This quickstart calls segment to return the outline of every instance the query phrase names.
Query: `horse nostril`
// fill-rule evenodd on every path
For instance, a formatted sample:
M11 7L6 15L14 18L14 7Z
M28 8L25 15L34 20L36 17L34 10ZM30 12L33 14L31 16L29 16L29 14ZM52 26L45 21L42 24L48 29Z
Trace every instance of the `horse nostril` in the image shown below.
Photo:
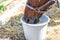
M29 17L27 20L26 18L26 22L29 23L30 19Z

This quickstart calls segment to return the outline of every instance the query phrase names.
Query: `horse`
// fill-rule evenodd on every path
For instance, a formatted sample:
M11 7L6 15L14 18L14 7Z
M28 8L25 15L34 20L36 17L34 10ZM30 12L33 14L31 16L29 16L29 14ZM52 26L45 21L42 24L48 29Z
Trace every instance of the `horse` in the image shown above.
M45 10L49 9L50 6L55 3L55 1L49 0L28 0L26 4L25 10L24 13L24 18L25 22L31 24L35 24L39 22L39 18L43 15L44 11L47 11Z

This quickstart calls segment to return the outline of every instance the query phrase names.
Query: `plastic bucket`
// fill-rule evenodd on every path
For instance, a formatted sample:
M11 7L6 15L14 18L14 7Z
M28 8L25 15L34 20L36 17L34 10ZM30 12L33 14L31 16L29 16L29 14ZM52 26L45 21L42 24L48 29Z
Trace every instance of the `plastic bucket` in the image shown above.
M23 16L20 18L20 20L22 23L23 28L24 32L24 33L26 40L45 40L46 35L46 31L48 23L49 23L50 19L47 15L43 14L41 18L40 19L39 23L35 24L29 24L24 21Z

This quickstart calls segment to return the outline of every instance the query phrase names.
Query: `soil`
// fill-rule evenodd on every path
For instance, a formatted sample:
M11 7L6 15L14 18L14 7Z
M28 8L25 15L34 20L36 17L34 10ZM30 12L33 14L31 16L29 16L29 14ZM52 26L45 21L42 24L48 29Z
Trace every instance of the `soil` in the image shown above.
M25 40L23 29L21 22L20 22L20 18L22 15L19 15L11 18L9 22L4 25L0 26L0 38L3 39L5 38L6 39L6 38L11 40ZM53 8L49 10L45 14L49 16L51 20L48 26L48 28L47 28L47 35L46 35L46 40L60 40L60 21L58 21L58 20L60 20L60 9L56 7ZM57 21L56 21L57 20Z
M20 17L23 15L18 15L20 16L16 16L12 18L11 18L9 22L2 26L0 26L0 35L2 38L6 38L6 37L11 39L12 40L25 40L24 33L23 34L23 29L22 25L20 21ZM60 33L60 22L58 23L59 22L54 22L55 20L60 19L60 15L59 17L60 13L60 10L58 8L54 8L56 9L58 9L54 11L55 14L51 15L48 15L48 12L44 13L47 14L51 19L51 20L48 26L47 31L46 40L60 40L60 35L59 37ZM50 9L49 12L51 11L51 13L53 12L51 10L54 10L52 9ZM59 11L57 11L57 10L58 10ZM53 19L54 19L54 20L53 21ZM56 11L56 12L55 12L55 11Z

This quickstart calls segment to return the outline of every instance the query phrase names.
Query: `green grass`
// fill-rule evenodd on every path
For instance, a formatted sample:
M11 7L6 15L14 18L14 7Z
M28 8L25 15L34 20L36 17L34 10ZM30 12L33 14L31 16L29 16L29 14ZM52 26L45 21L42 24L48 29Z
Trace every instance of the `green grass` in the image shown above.
M0 13L6 10L6 6L2 5L0 5Z

